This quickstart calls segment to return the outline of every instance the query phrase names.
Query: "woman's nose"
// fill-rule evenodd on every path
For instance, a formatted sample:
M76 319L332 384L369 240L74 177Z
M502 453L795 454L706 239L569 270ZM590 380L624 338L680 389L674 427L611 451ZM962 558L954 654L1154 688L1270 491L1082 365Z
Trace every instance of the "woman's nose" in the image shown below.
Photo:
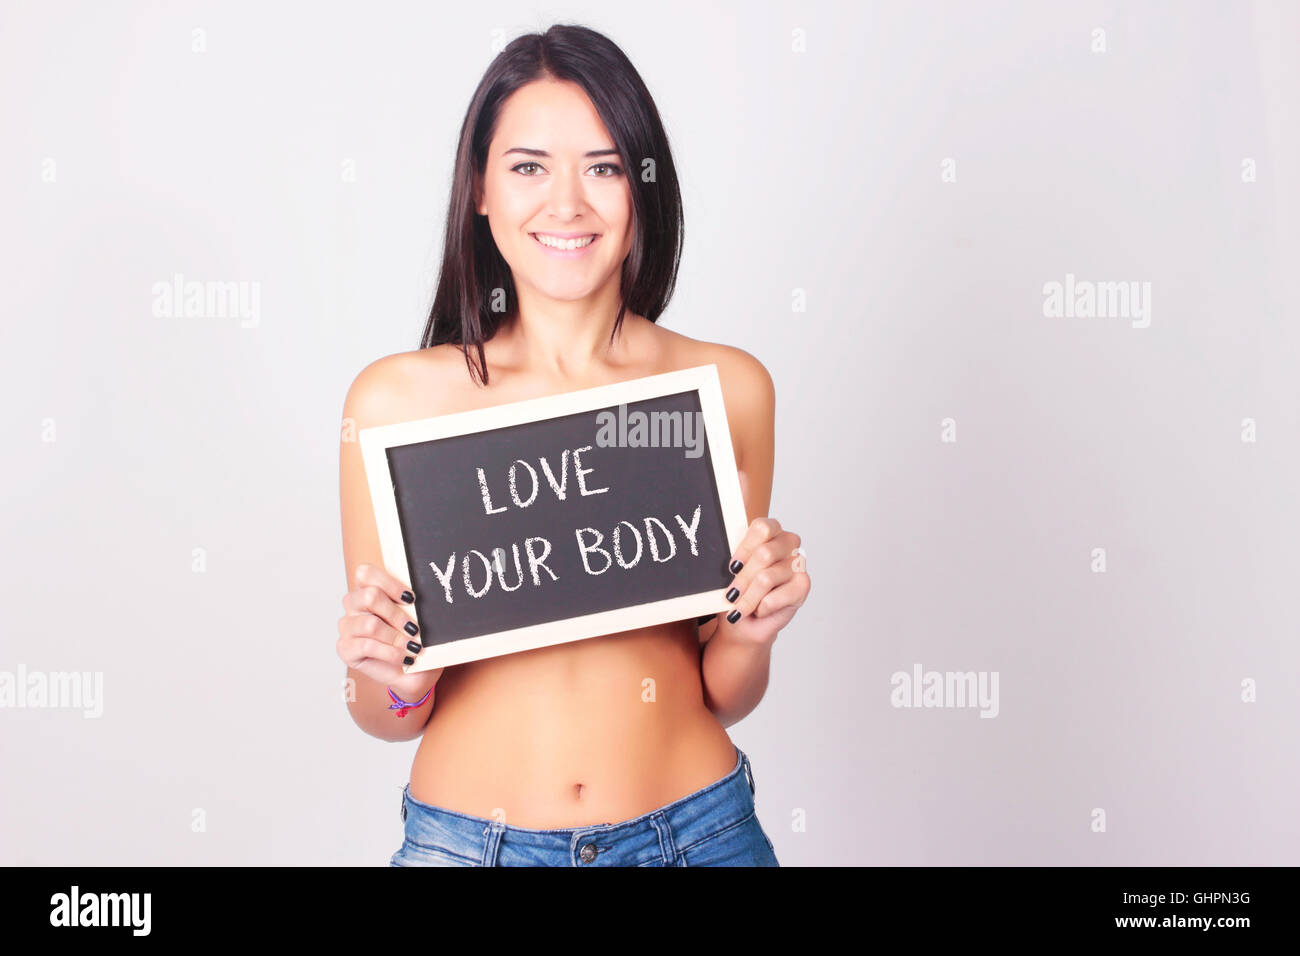
M583 187L578 173L558 175L553 179L548 199L551 210L558 219L568 219L583 206Z

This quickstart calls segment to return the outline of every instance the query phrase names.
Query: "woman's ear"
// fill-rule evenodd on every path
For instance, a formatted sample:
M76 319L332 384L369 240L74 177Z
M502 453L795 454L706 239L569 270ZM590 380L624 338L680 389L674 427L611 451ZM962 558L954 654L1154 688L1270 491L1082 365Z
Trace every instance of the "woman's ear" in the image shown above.
M485 216L486 212L484 196L483 182L481 176L476 172L473 177L473 200L476 214Z

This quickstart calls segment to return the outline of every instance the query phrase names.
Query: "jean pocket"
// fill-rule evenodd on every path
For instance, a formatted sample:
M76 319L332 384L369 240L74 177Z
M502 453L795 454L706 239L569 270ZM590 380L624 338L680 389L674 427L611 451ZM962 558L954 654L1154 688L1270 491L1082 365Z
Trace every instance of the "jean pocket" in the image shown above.
M751 813L738 822L729 825L682 850L681 855L686 866L733 866L737 867L770 865L772 850L759 824L755 812Z
M407 837L390 862L396 866L479 866L480 862L443 848L417 843Z

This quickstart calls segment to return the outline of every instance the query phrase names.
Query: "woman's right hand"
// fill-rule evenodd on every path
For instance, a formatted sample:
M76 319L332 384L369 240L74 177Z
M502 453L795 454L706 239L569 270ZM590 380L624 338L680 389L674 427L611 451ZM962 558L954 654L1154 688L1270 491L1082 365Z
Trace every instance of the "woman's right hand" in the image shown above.
M346 614L338 622L339 636L337 652L347 666L389 687L404 700L415 701L436 683L444 668L406 674L403 669L404 660L416 655L407 644L422 645L417 635L411 635L405 626L415 627L403 608L403 593L414 599L409 587L375 565L359 564L354 575L355 585L342 599Z

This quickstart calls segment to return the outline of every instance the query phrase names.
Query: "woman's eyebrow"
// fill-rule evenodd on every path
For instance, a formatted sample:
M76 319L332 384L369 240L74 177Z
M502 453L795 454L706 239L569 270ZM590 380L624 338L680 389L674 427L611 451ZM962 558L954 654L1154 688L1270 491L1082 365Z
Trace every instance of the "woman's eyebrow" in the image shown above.
M503 157L512 153L521 153L526 155L550 158L550 154L543 150L521 147L513 147L503 152ZM611 148L602 149L589 151L584 154L584 158L591 158L610 155L618 156L618 150Z

